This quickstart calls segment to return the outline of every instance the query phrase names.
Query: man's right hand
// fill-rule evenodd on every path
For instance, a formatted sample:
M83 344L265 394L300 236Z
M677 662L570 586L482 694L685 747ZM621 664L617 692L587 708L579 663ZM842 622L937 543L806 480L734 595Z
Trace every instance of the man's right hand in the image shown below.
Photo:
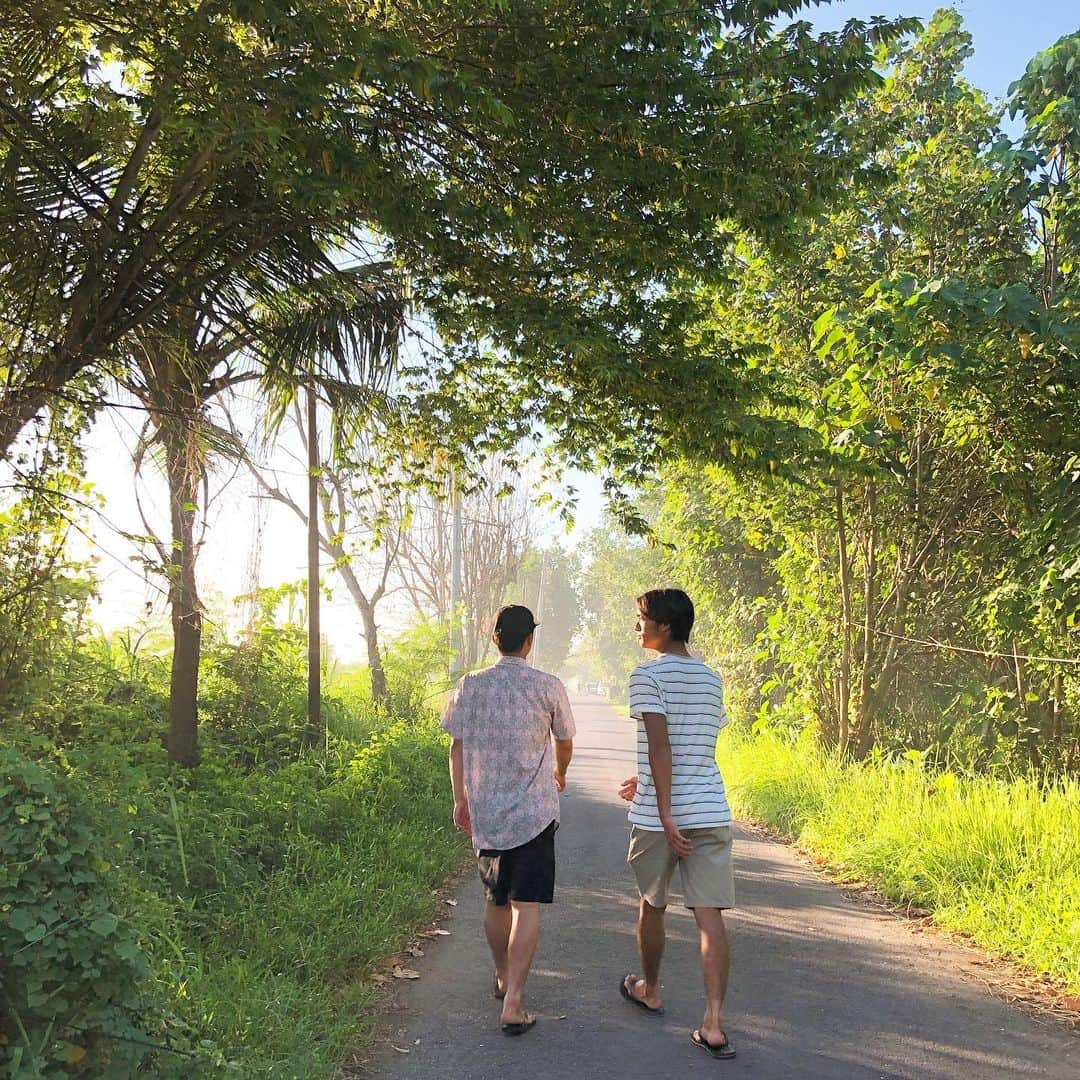
M465 799L454 804L453 817L453 823L458 830L471 836L471 818L468 803Z
M635 799L638 783L638 777L635 775L624 780L621 785L618 793L620 798L631 803Z

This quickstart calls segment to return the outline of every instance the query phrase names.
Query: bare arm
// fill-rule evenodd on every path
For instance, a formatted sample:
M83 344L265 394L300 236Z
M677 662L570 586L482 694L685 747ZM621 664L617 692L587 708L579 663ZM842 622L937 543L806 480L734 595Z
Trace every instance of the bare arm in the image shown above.
M554 775L557 788L560 792L564 790L566 781L566 771L573 754L573 739L555 739L555 746L556 766Z
M649 764L656 795L658 813L670 846L679 857L687 857L691 851L690 842L679 830L672 816L671 809L672 754L666 719L662 713L644 713L642 717L647 735Z
M449 756L449 770L454 803L453 818L455 826L461 831L471 834L471 819L469 811L467 793L464 777L463 750L462 739L452 738Z

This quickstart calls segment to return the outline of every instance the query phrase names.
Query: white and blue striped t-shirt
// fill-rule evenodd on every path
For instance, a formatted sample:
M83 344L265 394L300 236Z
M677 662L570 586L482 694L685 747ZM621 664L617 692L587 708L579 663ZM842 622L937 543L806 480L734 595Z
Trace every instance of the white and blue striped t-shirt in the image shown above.
M718 732L729 722L724 706L722 677L699 659L666 653L635 668L629 680L630 715L637 721L638 787L628 815L630 823L647 831L662 831L648 756L648 744L642 714L656 713L665 715L672 752L671 808L679 828L707 828L732 824L732 817L715 754Z

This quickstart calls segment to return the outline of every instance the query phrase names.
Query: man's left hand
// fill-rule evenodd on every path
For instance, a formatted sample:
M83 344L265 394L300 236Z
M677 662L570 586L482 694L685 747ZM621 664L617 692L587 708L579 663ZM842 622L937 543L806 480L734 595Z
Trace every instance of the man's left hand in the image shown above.
M689 839L681 833L678 826L673 818L660 819L665 833L669 846L676 856L680 858L687 858L691 853L692 847Z
M566 777L565 773L561 773L557 768L554 772L554 778L557 789L559 793L564 791L566 784Z
M468 801L455 802L453 813L453 823L458 830L471 836L471 816L469 810Z

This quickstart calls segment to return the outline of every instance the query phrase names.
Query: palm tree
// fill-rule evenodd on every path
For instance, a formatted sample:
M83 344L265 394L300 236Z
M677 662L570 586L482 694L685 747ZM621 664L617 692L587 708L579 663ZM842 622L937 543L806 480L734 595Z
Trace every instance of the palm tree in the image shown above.
M163 325L142 329L132 336L131 363L122 383L143 405L149 415L135 457L139 468L152 448L160 448L162 468L169 484L170 542L156 541L157 552L168 578L170 611L174 640L167 742L170 760L187 766L197 763L198 715L197 695L202 625L196 573L198 543L197 528L209 461L216 453L238 458L245 452L238 434L211 421L208 407L212 401L244 381L260 381L277 416L303 385L320 390L343 414L385 391L394 368L406 308L401 275L387 262L374 262L339 268L324 262L321 272L311 277L306 287L279 290L248 308L242 329L222 326L213 295L198 307L174 307Z

